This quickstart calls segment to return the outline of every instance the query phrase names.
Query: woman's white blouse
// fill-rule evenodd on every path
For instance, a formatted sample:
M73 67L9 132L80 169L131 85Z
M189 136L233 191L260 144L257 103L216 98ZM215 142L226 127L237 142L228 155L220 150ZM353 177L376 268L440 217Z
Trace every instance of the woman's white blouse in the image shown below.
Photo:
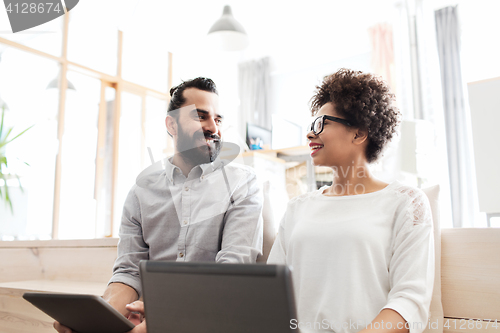
M298 318L290 322L291 328L298 328L302 332L316 331L357 332L367 327L383 308L395 309L407 322L411 333L421 333L428 325L428 314L432 293L434 277L434 244L431 213L428 199L421 190L403 185L396 181L379 191L365 194L336 197L322 195L324 188L292 199L281 222L278 235L268 259L268 264L287 264L291 268Z

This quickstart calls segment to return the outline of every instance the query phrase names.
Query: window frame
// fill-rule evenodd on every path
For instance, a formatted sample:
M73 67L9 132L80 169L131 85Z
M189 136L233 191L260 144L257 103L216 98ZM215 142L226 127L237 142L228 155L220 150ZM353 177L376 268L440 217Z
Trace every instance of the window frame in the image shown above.
M59 239L60 208L63 140L67 85L68 85L67 75L68 71L72 71L101 80L101 102L99 108L98 139L96 160L95 193L96 195L103 185L103 164L98 157L103 148L103 139L105 139L107 126L103 126L101 122L106 112L104 93L107 86L115 89L115 99L113 117L113 144L111 192L110 194L111 210L110 216L105 219L105 237L113 237L114 209L116 202L119 144L119 135L121 108L121 93L128 92L142 97L141 118L141 129L145 129L146 97L149 96L169 102L170 97L168 92L172 86L172 53L168 52L168 66L167 91L163 92L122 79L123 31L117 29L117 68L116 75L110 75L77 63L68 60L69 13L66 9L63 22L61 56L56 56L8 39L0 37L0 44L15 48L37 56L54 60L60 65L60 83L57 120L58 124L57 136L58 142L58 150L55 169L54 196L52 215L52 239ZM94 199L99 200L95 195Z

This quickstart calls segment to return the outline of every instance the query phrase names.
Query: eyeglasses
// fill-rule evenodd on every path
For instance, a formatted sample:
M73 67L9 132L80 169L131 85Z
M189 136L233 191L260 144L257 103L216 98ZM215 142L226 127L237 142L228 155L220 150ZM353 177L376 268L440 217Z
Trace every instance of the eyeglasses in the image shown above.
M313 135L318 135L323 131L324 127L324 123L325 119L326 119L343 124L350 127L353 125L351 123L344 119L326 115L322 115L322 116L316 118L312 123L309 129L311 131L315 134Z

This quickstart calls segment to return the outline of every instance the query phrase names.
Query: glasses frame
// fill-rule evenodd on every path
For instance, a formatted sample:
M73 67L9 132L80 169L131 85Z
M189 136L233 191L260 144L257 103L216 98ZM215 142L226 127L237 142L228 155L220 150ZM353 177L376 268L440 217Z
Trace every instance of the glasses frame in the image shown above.
M325 119L327 119L335 122L340 123L346 126L352 127L353 125L348 121L344 119L332 116L324 115L318 117L311 123L310 127L310 131L311 131L315 134L313 135L318 135L323 132ZM321 129L319 132L315 132L314 129L314 125L317 120L318 122L321 117Z

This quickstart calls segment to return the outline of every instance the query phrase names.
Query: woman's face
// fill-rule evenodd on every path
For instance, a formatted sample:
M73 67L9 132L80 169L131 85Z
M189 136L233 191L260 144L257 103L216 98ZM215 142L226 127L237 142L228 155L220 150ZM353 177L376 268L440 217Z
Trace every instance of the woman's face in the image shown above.
M320 134L316 135L311 131L307 133L307 137L310 142L311 155L314 165L323 166L331 166L329 167L351 164L354 159L354 148L353 139L355 135L355 130L351 127L345 125L325 118L324 123L323 130ZM332 116L345 119L336 112L334 104L330 103L323 105L315 116L315 118L324 115Z

